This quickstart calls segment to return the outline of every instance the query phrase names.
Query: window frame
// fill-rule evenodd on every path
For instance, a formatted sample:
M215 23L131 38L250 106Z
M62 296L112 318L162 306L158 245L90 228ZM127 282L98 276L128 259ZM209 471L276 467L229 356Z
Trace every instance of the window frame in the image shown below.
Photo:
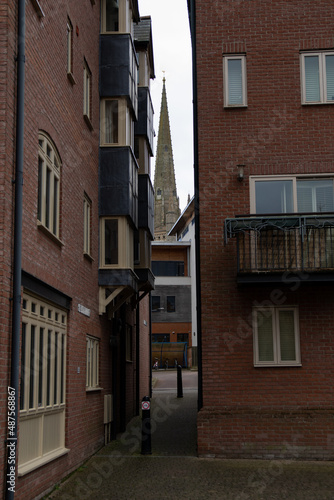
M83 115L86 122L90 129L92 129L92 90L92 73L87 61L84 57L83 76Z
M86 390L87 392L101 389L100 388L99 381L99 363L100 343L100 339L86 334Z
M129 0L124 0L119 2L118 15L118 30L106 30L106 10L107 0L101 0L101 33L132 33L133 29L132 16L132 12L130 2Z
M327 100L327 83L326 60L327 55L334 56L334 50L325 50L323 51L317 51L301 52L300 55L301 81L301 101L303 105L313 105L334 104L334 100ZM320 100L316 101L306 101L306 90L305 67L305 57L313 57L318 56L319 80Z
M69 17L67 17L67 76L71 83L74 84L76 83L73 74L73 26L71 21Z
M266 307L262 306L253 307L252 314L253 338L253 359L254 367L298 367L302 366L301 360L300 341L299 318L299 313L298 306L272 306ZM294 315L294 328L295 350L295 360L283 361L280 357L280 339L281 333L279 330L279 311L293 311ZM274 360L259 361L259 354L258 329L257 313L262 311L264 314L270 312L272 316L273 338L273 348Z
M92 211L92 203L90 199L86 193L84 193L83 205L84 217L83 215L84 223L84 237L83 252L85 256L90 257L91 257L91 231L92 223L91 225Z
M58 240L60 237L60 201L61 179L61 160L56 148L52 140L47 134L40 132L38 138L39 143L38 152L38 192L37 215L37 221L38 227L45 229L47 233Z
M308 174L304 175L297 175L265 176L250 176L249 180L250 198L250 210L251 214L261 215L261 213L257 214L256 209L256 187L255 189L256 182L271 181L282 181L287 180L292 181L293 185L292 191L293 201L293 213L298 213L297 185L298 181L327 180L333 181L333 201L334 199L334 178L333 174ZM299 212L302 213L322 213L320 212ZM284 212L280 212L283 214Z
M246 60L246 54L223 54L223 75L224 97L224 108L235 108L246 107L248 106L247 97L247 83ZM241 74L242 82L241 80L242 94L242 102L233 104L229 102L229 84L228 86L229 78L229 72L228 65L230 60L241 60Z
M100 218L100 269L114 269L120 268L122 269L127 268L134 269L134 238L133 231L130 226L130 225L125 216L116 217L114 216L105 216ZM105 264L105 259L105 220L116 220L118 224L118 256L117 263L111 264Z
M22 341L20 367L20 405L19 477L68 452L65 446L65 429L67 342L67 311L41 297L24 291L22 307ZM52 433L50 431L50 423L53 422ZM55 436L56 428L60 432ZM52 421L47 423L47 419Z
M166 297L166 309L167 313L175 313L176 311L176 299L175 295L171 296L169 295L167 296Z

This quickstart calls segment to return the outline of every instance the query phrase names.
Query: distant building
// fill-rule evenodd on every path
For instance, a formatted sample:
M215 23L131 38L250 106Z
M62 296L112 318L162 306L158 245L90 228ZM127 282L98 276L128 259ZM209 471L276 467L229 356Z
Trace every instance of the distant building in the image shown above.
M172 144L165 82L165 78L163 78L163 85L160 114L159 126L154 179L155 202L154 211L154 234L155 240L169 240L176 239L167 235L180 215L179 200L177 193L173 156Z

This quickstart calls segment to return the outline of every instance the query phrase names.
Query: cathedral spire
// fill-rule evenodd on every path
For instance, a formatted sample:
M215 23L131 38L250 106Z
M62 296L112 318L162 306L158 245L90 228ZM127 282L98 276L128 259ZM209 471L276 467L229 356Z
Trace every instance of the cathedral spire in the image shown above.
M174 240L174 237L168 237L168 233L180 215L179 200L177 194L171 136L166 93L165 77L163 77L163 84L158 135L154 181L155 201L154 223L155 227L154 235L156 240Z

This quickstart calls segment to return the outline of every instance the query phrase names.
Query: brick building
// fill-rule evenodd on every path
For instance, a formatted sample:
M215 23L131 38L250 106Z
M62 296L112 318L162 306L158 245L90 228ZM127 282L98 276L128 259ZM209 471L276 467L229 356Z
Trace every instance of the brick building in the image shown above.
M6 489L6 464L10 451L5 441L10 435L7 426L7 389L12 383L10 372L19 368L20 382L17 395L18 422L17 471L15 482L15 498L33 498L45 492L116 435L139 410L139 400L150 392L150 325L149 294L155 283L150 267L153 232L153 189L150 177L150 161L153 149L153 110L150 97L150 79L154 77L154 68L150 17L140 20L137 0L67 1L34 0L15 2L5 1L1 3L0 44L0 123L0 173L1 371L1 415L0 434L3 445L0 457L2 492ZM24 83L22 249L21 269L17 273L14 251L19 246L15 234L14 205L19 206L13 180L19 181L16 121L20 116L16 90ZM19 282L20 355L16 367L12 357L17 348L10 340L14 336L13 284ZM25 27L25 59L18 51L20 25ZM24 62L25 76L16 71Z
M334 392L333 383L334 349L334 189L334 153L332 137L334 126L334 40L332 31L334 5L327 1L224 1L188 0L192 37L194 64L196 207L199 211L199 252L200 288L199 303L201 316L202 398L198 419L198 449L200 455L228 457L334 459Z

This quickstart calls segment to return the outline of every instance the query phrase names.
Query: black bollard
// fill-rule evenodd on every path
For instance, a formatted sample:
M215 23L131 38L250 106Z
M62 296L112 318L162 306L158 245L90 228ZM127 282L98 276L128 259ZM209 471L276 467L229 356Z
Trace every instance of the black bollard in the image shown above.
M141 455L147 455L152 453L151 448L151 428L150 405L150 398L146 395L142 400L142 432Z
M182 379L182 367L179 365L178 364L177 371L177 396L178 398L182 398L183 396Z

